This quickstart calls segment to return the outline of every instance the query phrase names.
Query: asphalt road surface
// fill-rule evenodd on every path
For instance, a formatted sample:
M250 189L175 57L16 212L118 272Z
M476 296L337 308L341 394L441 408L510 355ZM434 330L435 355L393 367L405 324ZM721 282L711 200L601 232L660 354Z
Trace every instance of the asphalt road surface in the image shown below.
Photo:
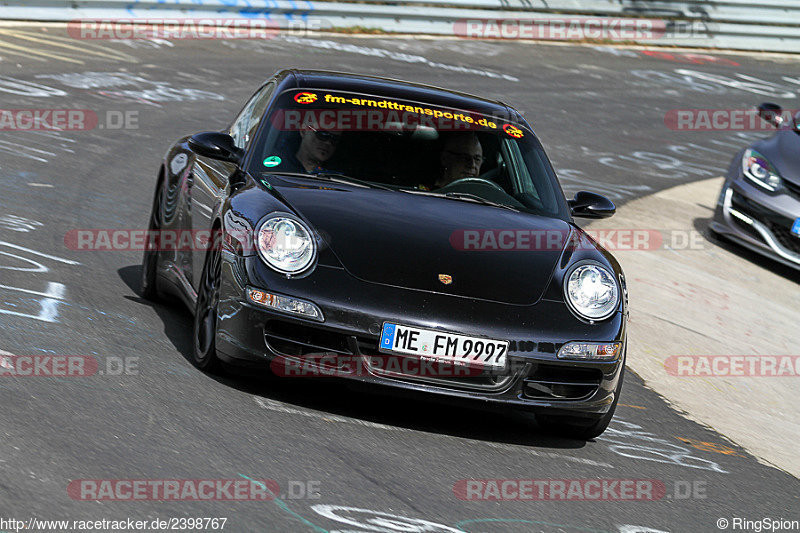
M607 194L619 203L680 183L721 175L734 151L757 133L673 131L664 124L667 111L688 108L748 108L766 99L797 108L797 59L679 53L651 56L635 50L490 42L284 35L269 41L75 41L61 27L0 27L0 107L7 109L84 109L96 112L99 124L89 131L0 131L0 349L16 355L86 355L100 362L97 374L87 377L0 377L0 436L0 518L89 520L188 517L227 518L224 531L557 532L684 532L734 530L737 519L800 519L799 480L759 461L711 430L690 422L629 372L615 420L603 436L587 443L548 436L526 414L501 414L352 388L343 383L249 375L220 378L198 371L189 363L190 319L183 307L150 304L139 296L140 251L73 251L64 244L65 233L76 228L145 228L159 161L168 145L181 134L224 127L263 79L282 67L313 67L391 76L496 97L522 110L544 144L568 192L586 188ZM275 480L280 489L269 501L89 501L71 488L81 479ZM466 479L590 480L647 480L664 489L645 501L465 501L455 489Z

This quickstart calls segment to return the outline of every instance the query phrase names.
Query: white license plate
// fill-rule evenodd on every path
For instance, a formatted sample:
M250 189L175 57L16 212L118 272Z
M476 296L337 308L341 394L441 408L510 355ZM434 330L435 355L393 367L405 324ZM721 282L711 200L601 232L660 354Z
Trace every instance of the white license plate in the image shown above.
M459 362L474 365L479 365L493 369L505 367L507 359L508 341L501 341L478 337L474 337L412 327L390 323L384 323L379 347L381 352L414 355L424 359Z

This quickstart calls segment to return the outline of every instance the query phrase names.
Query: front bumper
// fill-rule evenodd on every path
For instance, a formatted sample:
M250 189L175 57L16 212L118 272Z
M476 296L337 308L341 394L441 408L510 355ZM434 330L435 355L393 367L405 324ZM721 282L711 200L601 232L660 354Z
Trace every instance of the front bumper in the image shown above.
M224 253L217 339L217 351L229 363L266 365L298 360L308 362L306 358L325 354L362 361L360 372L335 371L334 376L405 390L491 404L519 407L530 411L596 418L608 412L614 400L625 356L625 315L621 312L601 323L589 324L576 319L563 302L542 300L531 306L516 306L369 283L357 280L340 268L318 265L312 275L301 279L287 279L273 273L257 258ZM370 357L378 354L378 344L383 320L424 328L510 340L507 371L466 376L426 376L387 372L370 365ZM325 321L317 321L266 309L247 300L247 286L312 301L323 311ZM623 342L621 356L615 361L570 361L557 358L556 353L565 342L578 340L604 342ZM324 377L332 372L319 372Z
M719 197L711 227L713 231L732 239L750 249L791 267L800 268L800 238L789 231L800 214L800 191L788 190L780 194L769 194L750 182L738 171L736 175L726 180Z

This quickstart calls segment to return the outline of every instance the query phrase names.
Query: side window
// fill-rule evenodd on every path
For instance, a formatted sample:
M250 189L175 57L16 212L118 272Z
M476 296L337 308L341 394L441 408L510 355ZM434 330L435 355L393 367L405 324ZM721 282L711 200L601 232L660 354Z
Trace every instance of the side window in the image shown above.
M233 138L236 146L243 149L246 148L256 131L270 98L275 86L275 82L270 82L257 92L247 103L234 122L230 129L230 134Z
M230 134L233 138L236 146L241 148L245 148L244 137L244 131L251 115L252 110L255 104L258 94L256 94L250 99L235 120L230 129Z

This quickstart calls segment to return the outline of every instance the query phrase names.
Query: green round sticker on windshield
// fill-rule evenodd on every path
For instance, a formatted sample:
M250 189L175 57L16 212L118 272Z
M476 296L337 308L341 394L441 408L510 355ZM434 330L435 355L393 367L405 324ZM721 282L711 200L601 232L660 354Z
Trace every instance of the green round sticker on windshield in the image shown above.
M282 161L280 157L276 156L269 156L263 161L263 165L267 167L273 167L279 165Z

